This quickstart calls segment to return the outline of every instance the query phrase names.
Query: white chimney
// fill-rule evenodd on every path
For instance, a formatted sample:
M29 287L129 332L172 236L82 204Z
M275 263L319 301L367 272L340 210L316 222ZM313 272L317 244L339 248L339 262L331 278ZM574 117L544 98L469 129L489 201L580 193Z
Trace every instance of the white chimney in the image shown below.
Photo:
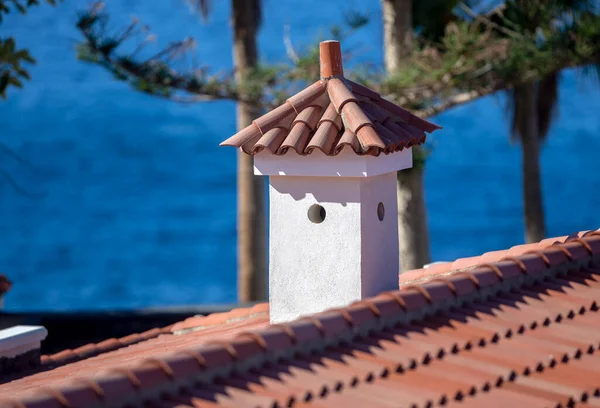
M269 277L270 318L272 323L283 322L332 308L345 306L354 301L398 288L399 274L399 258L396 177L396 171L412 167L411 146L425 142L425 131L430 132L438 127L381 98L377 93L344 78L339 41L321 42L321 80L291 98L282 106L254 121L252 125L221 144L242 147L243 152L254 155L255 174L269 176L270 212Z

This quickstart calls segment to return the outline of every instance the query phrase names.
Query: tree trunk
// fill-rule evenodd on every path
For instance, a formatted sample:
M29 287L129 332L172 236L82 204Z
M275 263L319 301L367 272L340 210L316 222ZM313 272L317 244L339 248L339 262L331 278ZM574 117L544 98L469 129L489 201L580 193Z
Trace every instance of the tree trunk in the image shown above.
M416 168L400 171L397 177L398 214L399 228L400 258L401 271L419 268L430 261L429 246L429 240L423 180L424 173L423 160L414 160ZM384 32L384 61L387 72L391 74L401 70L405 59L412 52L412 0L381 0L382 5ZM413 147L413 157L420 159L421 151L420 147Z
M424 169L420 164L416 167L398 172L397 177L398 214L399 228L400 262L401 271L419 268L430 261L428 228L427 225L427 216L424 192Z
M541 186L540 167L540 139L537 106L536 101L536 85L534 83L520 86L516 94L518 97L523 99L515 106L522 108L521 116L523 123L519 124L519 132L521 137L522 149L522 168L525 226L525 237L527 243L538 242L545 238L545 234L546 236Z
M238 233L238 300L242 303L253 301L263 300L267 298L266 231L266 225L264 194L264 181L253 173L253 157L240 152L238 156L238 167L237 171L238 215L237 223ZM241 83L249 72L256 67L258 58L256 38L257 26L259 19L256 14L258 9L257 0L232 0L232 23L234 34L233 58L237 81ZM259 114L259 107L246 103L237 103L237 124L238 130L247 127Z
M386 70L390 73L397 72L400 68L403 58L411 52L412 48L412 0L381 0L382 6L384 37L384 57Z

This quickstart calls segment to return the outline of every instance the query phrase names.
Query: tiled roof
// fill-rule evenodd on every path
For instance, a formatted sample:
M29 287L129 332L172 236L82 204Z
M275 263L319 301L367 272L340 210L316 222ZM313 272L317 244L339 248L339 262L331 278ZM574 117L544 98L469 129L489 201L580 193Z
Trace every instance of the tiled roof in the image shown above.
M84 345L74 349L67 349L54 354L41 356L41 366L37 369L44 370L52 369L60 366L89 358L149 340L165 334L184 334L190 332L202 330L205 334L207 329L217 328L221 329L229 323L246 320L249 318L268 316L268 303L262 303L252 307L244 308L237 308L228 312L214 313L205 316L201 315L190 317L185 320L163 328L156 328L140 333L135 333L119 338L111 338L98 343L92 343Z
M140 333L136 333L120 338L110 338L98 343L90 343L74 349L67 349L54 354L41 356L41 369L49 369L89 358L152 339L164 334L171 333L172 325L160 329L156 328Z
M340 66L337 71L323 73L325 60L331 60L330 54L336 43L339 54L339 42L326 42L321 44L321 55L322 79L287 100L285 104L258 118L249 126L225 141L220 145L240 147L246 153L253 155L265 150L276 155L283 155L291 149L300 155L307 155L318 149L327 155L336 155L347 147L352 149L357 155L375 155L392 153L425 142L426 132L430 133L441 127L415 116L406 110L383 98L376 92L343 77L341 66L341 55L337 55L340 59Z
M95 377L97 373L109 375L123 368L150 363L156 357L167 354L180 352L186 355L193 347L230 338L237 332L262 327L268 325L268 305L258 305L252 308L235 309L229 313L217 313L209 316L190 318L180 323L188 327L183 331L175 325L167 328L130 336L120 339L112 339L96 344L90 344L74 350L68 350L49 356L42 356L42 364L37 373L0 385L0 407L13 405L1 399L9 397L18 401L26 400L28 396L53 395L52 391L48 392L48 387L59 389L67 387L71 384L84 382ZM78 403L72 401L71 405L75 407L84 407L93 406L92 402ZM50 399L45 401L46 406L53 406Z
M521 255L529 252L542 250L556 243L563 243L568 240L579 238L597 232L595 231L582 231L570 235L545 239L537 243L517 245L510 248L511 249L487 252L480 256L476 256L458 259L452 262L439 262L427 268L413 270L400 274L400 285L407 284L413 284L432 279L434 277L440 277L460 271L472 269L479 265Z
M491 254L478 265L434 275L421 275L419 284L403 284L400 290L284 324L269 325L266 313L247 311L246 318L223 315L213 321L190 320L180 328L182 335L168 334L0 386L0 394L14 397L14 406L37 408L53 407L136 406L160 407L217 406L330 406L361 407L458 405L475 406L572 406L600 404L600 312L600 233L596 231L525 247L518 255L507 252Z

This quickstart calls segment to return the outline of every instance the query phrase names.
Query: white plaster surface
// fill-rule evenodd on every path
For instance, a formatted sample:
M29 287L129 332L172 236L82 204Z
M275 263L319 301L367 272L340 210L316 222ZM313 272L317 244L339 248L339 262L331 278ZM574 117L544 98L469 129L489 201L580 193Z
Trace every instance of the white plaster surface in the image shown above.
M361 246L362 298L373 296L383 291L388 290L398 289L400 268L399 263L399 253L396 172L393 172L361 180L361 231L362 239ZM384 206L384 219L380 221L377 214L377 207L381 201Z
M41 345L41 341L45 339L47 335L47 330L41 326L14 326L0 331L0 357L6 357L11 358L31 350L39 349Z
M379 175L412 167L412 148L408 148L401 151L389 154L381 154L377 157L371 156L358 156L349 148L344 148L340 154L333 156L328 156L317 149L307 156L301 156L292 150L281 156L274 155L265 150L254 156L254 171L256 175L270 175L333 177L367 177Z
M380 291L398 289L398 244L396 190L395 171L372 177L344 177L270 176L270 270L269 277L271 322L276 323L319 312L331 308L345 306L356 300L375 295ZM320 204L326 209L326 217L322 223L316 224L308 220L308 209L314 204ZM385 208L385 219L381 222L377 216L377 204L383 201Z

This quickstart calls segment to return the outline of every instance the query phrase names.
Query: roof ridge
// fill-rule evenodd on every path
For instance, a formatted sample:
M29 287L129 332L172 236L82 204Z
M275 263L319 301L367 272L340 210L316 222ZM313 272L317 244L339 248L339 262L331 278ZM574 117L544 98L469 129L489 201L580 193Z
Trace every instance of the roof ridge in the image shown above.
M202 330L209 328L258 316L267 313L269 308L268 303L261 302L249 307L239 308L235 308L225 312L213 313L205 315L200 315L192 316L180 322L178 322L172 325L170 331L176 335L181 335Z
M580 231L567 236L548 238L539 242L517 245L505 250L488 251L480 255L468 257L460 258L453 261L436 263L426 268L415 269L404 272L400 274L400 286L410 284L421 283L429 280L434 277L447 276L457 272L471 270L485 262L496 261L503 259L509 259L534 249L538 250L547 248L555 244L562 243L569 241L575 241L581 238L592 234L600 230L588 230L586 231Z
M422 319L455 306L461 307L492 296L590 267L597 266L600 260L600 232L595 231L586 235L552 245L542 250L534 250L521 255L478 266L472 270L459 272L452 275L405 287L401 290L383 293L375 297L356 302L347 307L327 311L283 324L273 325L254 331L240 333L230 341L214 342L175 354L149 359L128 368L114 370L66 389L52 388L52 395L45 394L36 399L62 403L77 399L73 406L80 406L85 395L85 406L93 406L101 403L100 397L105 387L114 388L116 383L136 391L128 397L114 401L119 404L133 403L179 387L199 382L210 382L219 377L225 377L235 372L245 372L269 362L276 362L282 358L290 358L296 353L310 353L353 340L375 329L380 330Z

